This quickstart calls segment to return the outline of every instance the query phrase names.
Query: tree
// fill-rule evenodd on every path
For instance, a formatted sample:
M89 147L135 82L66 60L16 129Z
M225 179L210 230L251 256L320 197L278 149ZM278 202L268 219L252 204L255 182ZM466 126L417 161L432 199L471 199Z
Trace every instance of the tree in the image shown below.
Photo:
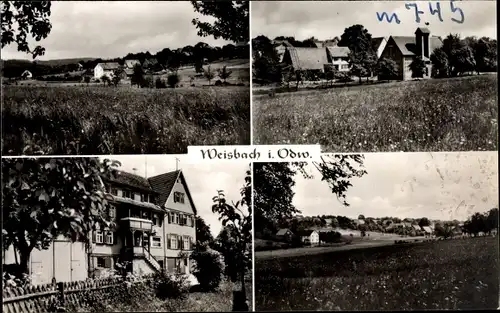
M176 73L172 73L168 75L167 79L167 83L171 88L175 88L180 81L180 78L178 74Z
M430 58L433 65L432 70L432 76L434 77L441 78L448 77L449 75L449 69L448 58L446 54L442 48L437 48L432 53Z
M131 84L134 85L142 86L144 79L144 71L141 65L140 64L136 64L133 69L133 73L131 77Z
M278 83L282 81L282 77L281 70L279 63L279 57L275 48L270 39L265 36L261 35L252 39L253 60L253 67L254 77L262 81L267 83L274 82Z
M329 65L325 65L325 79L328 81L326 82L331 84L330 85L332 84L334 79L335 79L336 75L336 68L332 65L334 64L327 64Z
M398 73L398 66L396 62L394 60L385 58L381 58L377 63L376 72L378 76L379 80L387 79L389 80L394 77L397 77Z
M411 71L412 71L412 78L421 78L425 75L426 71L426 66L421 56L415 56L409 66Z
M354 76L359 77L359 81L361 84L361 78L367 76L374 71L377 61L377 56L373 47L371 34L361 25L357 24L345 29L338 44L340 46L344 46L348 47L350 51L348 55L350 68L350 73Z
M492 230L497 229L498 229L499 219L499 212L498 208L493 208L495 209L491 209L488 213L488 215L486 218L486 231L490 234Z
M237 242L238 234L238 230L231 224L227 225L221 230L214 243L215 249L221 253L224 259L225 267L224 274L232 280L230 281L236 282L238 279L239 270L237 266L238 262L237 258L238 256L238 250L239 248Z
M39 250L48 249L52 241L59 235L63 235L74 241L81 241L88 243L89 235L96 222L101 223L106 223L106 214L108 207L101 179L112 175L112 169L120 165L120 163L106 159L102 161L96 158L29 158L27 159L8 159L2 160L2 210L3 224L2 228L4 249L12 245L19 254L19 268L21 273L28 273L28 264L31 253L35 248Z
M207 80L208 80L210 86L211 83L211 80L215 77L215 73L212 71L211 66L208 66L206 70L204 70L204 75Z
M119 82L120 83L123 72L123 69L118 69L116 70L115 70L111 79L111 83L112 82L114 86L118 86Z
M430 226L431 223L430 222L428 218L424 217L420 219L418 223L419 226L422 227Z
M89 84L91 80L90 76L84 76L84 82L88 85Z
M365 218L365 216L361 214L358 216L359 221L360 220L364 220Z
M1 13L2 27L1 45L2 49L6 46L13 43L17 44L17 50L32 55L33 59L45 54L45 48L39 45L33 48L30 48L28 36L32 38L37 42L48 37L52 27L49 18L51 11L51 1L32 2L20 1L2 1L2 9Z
M234 237L233 252L234 262L233 266L238 269L239 278L241 283L241 292L246 300L245 275L246 271L252 269L252 226L251 177L251 171L247 170L245 179L245 183L240 192L242 199L235 203L229 204L226 200L223 191L219 190L217 195L213 199L214 203L212 207L212 211L220 215L219 219L224 227L231 227L231 233ZM245 207L247 211L246 215L243 211Z
M194 261L194 264L192 272L196 278L202 290L207 291L213 291L217 289L221 281L224 268L224 263L222 260L222 256L219 252L212 249L205 243L198 242L189 256L190 259Z
M226 79L230 77L232 73L232 71L228 69L227 70L227 66L223 66L223 67L218 69L217 72L218 72L218 76L225 82L226 82Z
M203 73L203 59L201 58L196 58L195 63L195 72L198 73Z
M203 15L215 18L215 20L212 24L208 22L203 22L196 18L192 20L193 25L195 25L198 30L198 36L212 36L216 39L220 38L238 43L239 42L249 42L249 1L231 1L217 2L191 1L195 11Z
M292 203L294 193L292 188L295 184L295 175L300 172L304 178L309 179L313 178L306 168L307 162L290 163L278 162L271 162L267 163L254 163L254 187L255 233L262 232L265 227L271 227L283 219L292 217L292 215L300 212ZM313 168L321 175L321 179L327 183L332 192L343 205L349 206L346 200L346 192L352 186L351 179L355 177L361 177L367 173L364 169L364 157L361 155L339 155L323 156L319 162L312 162ZM350 221L347 217L337 217L340 226L346 226Z
M211 233L210 228L205 222L203 218L199 216L196 216L196 238L197 242L202 243L207 243L210 247L213 243L214 239Z
M111 79L106 75L102 75L104 76L101 76L101 81L102 81L104 86L109 85L111 83Z

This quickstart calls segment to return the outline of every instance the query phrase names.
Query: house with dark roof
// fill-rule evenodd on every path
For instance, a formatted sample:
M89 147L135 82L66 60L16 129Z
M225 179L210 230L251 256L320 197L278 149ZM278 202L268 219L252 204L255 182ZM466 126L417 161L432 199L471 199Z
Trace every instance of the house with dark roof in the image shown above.
M332 47L326 47L327 57L330 64L331 62L336 70L336 71L345 72L349 71L350 67L349 68L348 55L350 51L348 47L344 47L334 46Z
M412 72L410 69L410 65L414 59L418 56L422 58L426 65L425 73L423 78L429 78L432 70L432 64L430 60L430 56L434 50L442 46L443 43L440 37L432 36L427 28L418 28L415 32L415 36L390 36L380 57L386 58L395 61L398 67L398 71L397 74L391 77L380 77L380 79L407 80L412 79Z
M287 241L291 241L294 235L294 234L291 230L287 228L282 228L284 229L279 229L275 236L278 238L276 239Z
M283 57L283 63L292 67L294 71L300 70L303 71L320 71L324 73L325 65L330 64L326 51L326 48L297 47L287 47Z
M94 225L89 238L90 244L86 247L83 242L72 242L62 237L55 240L48 250L34 250L29 261L29 269L35 285L50 283L54 280L58 282L67 282L84 280L89 277L106 277L121 264L127 265L128 271L138 274L148 274L160 271L175 273L189 274L192 266L189 257L196 238L196 217L197 211L183 172L178 170L147 178L116 169L110 177L101 177L108 205L104 213L107 222ZM4 263L15 258L13 250L11 255L4 255Z

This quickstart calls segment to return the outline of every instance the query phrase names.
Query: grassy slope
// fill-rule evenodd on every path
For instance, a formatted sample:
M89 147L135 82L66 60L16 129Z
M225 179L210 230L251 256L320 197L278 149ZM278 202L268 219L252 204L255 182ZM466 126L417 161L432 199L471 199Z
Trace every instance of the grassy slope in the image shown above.
M349 152L406 151L432 151L497 150L498 117L497 96L497 75L483 75L463 78L407 82L379 85L338 88L321 91L304 92L279 95L275 97L259 96L254 98L254 136L256 144L321 144L324 151Z
M46 154L102 154L165 153L187 153L187 145L226 145L249 144L250 130L249 116L250 112L249 88L240 87L178 90L166 89L146 89L102 87L23 87L5 86L3 90L3 106L2 110L3 126L2 151L4 155L15 155L35 153L39 150ZM22 152L29 145L29 150Z
M498 238L483 238L461 239L401 246L391 246L349 251L264 260L257 259L255 265L256 310L407 310L430 309L475 309L496 308L498 304Z

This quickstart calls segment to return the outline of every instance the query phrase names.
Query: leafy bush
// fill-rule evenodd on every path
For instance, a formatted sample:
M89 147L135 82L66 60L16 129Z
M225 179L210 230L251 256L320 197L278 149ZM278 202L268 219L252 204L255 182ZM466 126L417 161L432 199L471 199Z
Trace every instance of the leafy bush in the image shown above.
M176 73L172 73L168 75L167 79L167 83L171 88L175 88L178 84L180 81L180 76Z
M188 288L187 280L185 275L177 274L173 275L165 272L161 272L154 275L151 280L151 285L154 289L157 297L164 300L167 299L171 299L184 298Z
M155 82L156 88L158 89L165 88L167 87L165 83L162 79L158 77Z
M192 273L197 279L202 290L209 291L213 291L217 289L222 279L223 273L225 268L222 256L220 253L205 246L196 245L195 249L190 256L190 258L194 264Z

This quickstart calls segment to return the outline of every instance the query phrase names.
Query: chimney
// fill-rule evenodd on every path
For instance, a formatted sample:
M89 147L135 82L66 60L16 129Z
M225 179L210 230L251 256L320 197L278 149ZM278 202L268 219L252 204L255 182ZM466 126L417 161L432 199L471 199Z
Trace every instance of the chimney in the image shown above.
M428 58L430 57L430 46L429 42L430 32L427 28L417 28L416 32L415 33L416 38L415 43L416 41L417 52L420 56Z

